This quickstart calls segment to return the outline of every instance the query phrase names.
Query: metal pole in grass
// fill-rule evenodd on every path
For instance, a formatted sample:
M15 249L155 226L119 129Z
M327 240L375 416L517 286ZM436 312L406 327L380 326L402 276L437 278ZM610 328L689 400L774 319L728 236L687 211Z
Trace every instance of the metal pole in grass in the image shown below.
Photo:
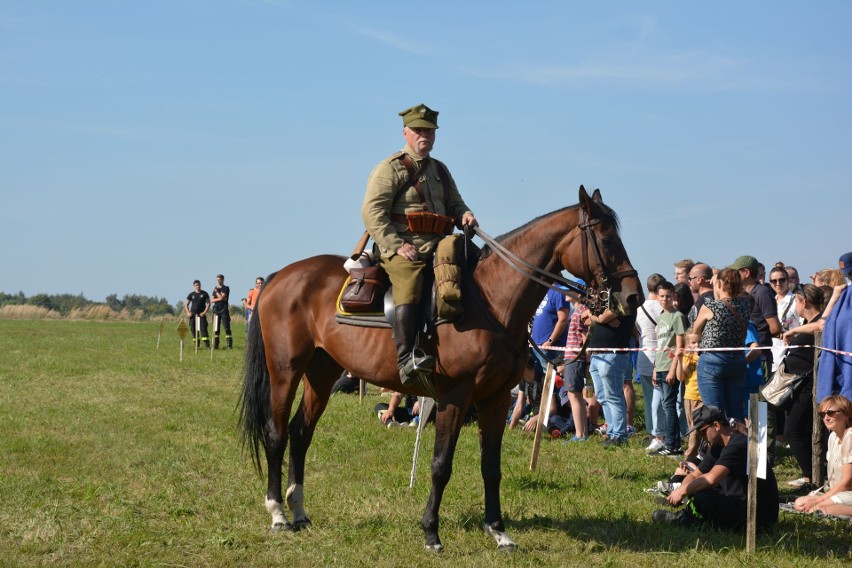
M758 405L758 393L751 393L749 401L748 455L747 515L746 536L746 551L754 554L756 547L756 520L757 498L758 460L758 418L759 414Z
M534 471L536 467L540 447L542 431L544 426L543 419L548 408L549 408L550 398L552 398L554 374L554 368L552 363L548 362L542 391L542 395L535 432L531 459L529 467L530 471ZM546 393L551 393L547 397Z
M413 460L410 479L409 489L413 489L419 453L419 448L423 429L435 405L435 400L429 397L418 397L419 405L419 415L413 455Z
M160 322L157 341L157 350L159 350L160 346L161 337L164 325L164 321L162 319Z
M181 318L178 325L177 329L177 333L180 340L180 363L183 360L184 342L185 337L188 331L188 326L185 320Z
M200 315L195 315L195 352L196 356L200 347L200 340L201 342L200 333Z
M363 379L359 379L359 404L363 404L363 401L366 389L365 381Z

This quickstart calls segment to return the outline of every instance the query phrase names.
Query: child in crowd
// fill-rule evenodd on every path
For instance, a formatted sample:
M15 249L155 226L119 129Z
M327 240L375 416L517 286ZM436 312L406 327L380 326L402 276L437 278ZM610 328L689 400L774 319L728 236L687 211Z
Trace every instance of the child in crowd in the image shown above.
M701 337L694 333L691 326L685 334L686 344L686 350L681 357L676 359L677 369L677 379L684 384L684 410L690 431L687 448L685 454L686 459L697 456L699 443L697 431L693 431L693 412L703 405L697 383L697 366L700 354L698 350Z
M419 415L419 403L417 397L412 395L404 395L398 392L393 392L390 399L389 403L378 403L374 410L380 422L390 428L402 426L416 426L418 422L414 419Z
M534 431L537 424L544 380L544 375L537 371L534 359L531 354L527 361L518 390L516 401L509 418L509 429L513 428L523 421L523 428L527 431Z
M662 404L666 418L665 422L664 439L665 447L650 453L654 455L671 456L683 454L682 443L680 432L680 423L676 408L678 394L680 385L676 375L675 360L680 357L684 347L684 335L688 326L686 316L674 307L674 286L669 282L662 282L657 289L657 297L663 311L659 317L655 330L657 338L657 352L655 360L655 380L662 388Z

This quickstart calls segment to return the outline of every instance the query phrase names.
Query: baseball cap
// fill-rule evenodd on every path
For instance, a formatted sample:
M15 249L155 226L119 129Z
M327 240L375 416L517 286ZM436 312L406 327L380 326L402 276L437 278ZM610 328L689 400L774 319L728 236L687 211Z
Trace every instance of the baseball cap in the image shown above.
M842 255L839 259L839 267L842 272L847 276L852 275L852 251Z
M693 427L686 432L687 435L715 421L727 423L727 418L724 412L716 406L708 405L704 405L693 411L692 415L693 421Z
M732 264L727 267L728 268L736 270L747 268L753 273L757 273L758 269L758 261L754 256L745 255L737 258Z

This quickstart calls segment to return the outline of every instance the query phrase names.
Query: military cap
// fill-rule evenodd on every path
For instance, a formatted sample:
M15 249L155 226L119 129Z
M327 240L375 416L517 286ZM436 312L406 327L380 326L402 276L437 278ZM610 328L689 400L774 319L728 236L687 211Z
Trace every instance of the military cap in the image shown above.
M421 104L399 112L399 115L403 117L403 126L413 128L427 128L438 129L437 122L438 112L431 109L423 104Z

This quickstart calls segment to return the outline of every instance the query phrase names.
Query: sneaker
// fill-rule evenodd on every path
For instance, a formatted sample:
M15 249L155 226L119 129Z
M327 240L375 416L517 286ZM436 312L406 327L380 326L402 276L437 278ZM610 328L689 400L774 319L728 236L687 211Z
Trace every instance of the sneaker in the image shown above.
M664 448L665 446L664 442L663 442L657 438L653 438L649 445L647 446L646 451L650 453L655 452L659 450Z
M652 522L659 524L665 524L680 525L684 524L685 517L685 513L681 511L676 512L658 509L652 512Z
M605 424L599 426L594 429L594 432L599 435L607 435L607 427L608 427L606 423L603 423Z
M681 486L681 483L677 482L672 483L672 482L659 481L656 486L659 492L663 495L668 495Z
M622 446L626 446L628 442L624 439L618 438L609 438L601 443L604 448L609 448Z
M407 426L409 424L407 423L400 423L393 420L389 420L387 424L387 428L390 429Z
M673 449L664 447L656 451L647 453L650 456L682 456L684 452L681 448Z
M810 479L803 477L787 482L789 486L795 489L799 489L805 486L810 484Z
M636 434L635 426L629 425L626 428L627 437L628 436L632 436Z
M589 437L588 436L578 437L576 435L571 438L566 440L561 441L564 444L571 443L575 443L579 442L580 443L588 441Z

